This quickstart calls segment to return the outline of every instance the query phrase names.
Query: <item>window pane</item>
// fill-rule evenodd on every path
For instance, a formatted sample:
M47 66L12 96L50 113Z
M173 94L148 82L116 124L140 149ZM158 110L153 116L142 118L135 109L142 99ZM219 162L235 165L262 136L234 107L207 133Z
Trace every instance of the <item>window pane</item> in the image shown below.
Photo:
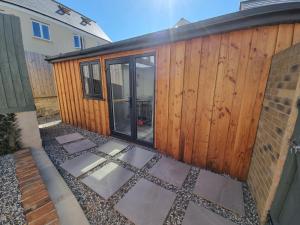
M153 123L154 101L154 89L155 71L154 56L149 56L143 57L136 58L136 72L135 70L136 78L136 108L137 122L136 120L137 128L137 138L146 142L153 143L153 129L154 121Z
M43 38L47 40L50 40L49 27L45 25L42 25Z
M84 65L82 68L83 73L84 83L85 94L88 95L90 94L90 90L89 79L90 81L89 67L88 65Z
M92 64L93 81L94 93L96 95L100 95L101 93L101 87L100 72L100 68L99 64Z
M41 34L40 27L39 23L35 22L32 22L33 34L35 37L40 37L41 39Z
M74 47L77 48L81 48L80 37L78 36L74 36Z

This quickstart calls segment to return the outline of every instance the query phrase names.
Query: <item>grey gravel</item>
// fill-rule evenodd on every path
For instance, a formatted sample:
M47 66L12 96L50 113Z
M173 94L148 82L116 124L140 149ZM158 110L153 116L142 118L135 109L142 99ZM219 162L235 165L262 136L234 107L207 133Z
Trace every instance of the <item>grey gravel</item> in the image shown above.
M21 196L20 192L18 188L18 182L16 176L14 157L11 155L8 155L0 157L0 224L7 225L11 224L15 225L24 224L26 223L23 208L21 204Z
M60 173L65 180L80 204L88 219L91 224L112 225L128 225L133 223L116 211L114 207L127 192L142 178L144 178L166 189L176 193L176 198L163 225L178 225L182 223L187 207L190 201L228 219L233 222L240 225L259 225L255 202L252 197L247 184L243 183L243 196L245 204L245 216L240 216L229 210L225 209L198 196L192 193L194 187L199 173L199 168L195 167L191 168L181 188L177 187L149 174L149 170L155 165L162 156L156 151L148 147L147 150L154 152L154 156L143 168L139 169L129 164L118 159L119 156L135 146L132 144L122 151L114 156L111 156L101 152L97 151L97 147L87 151L98 155L107 159L107 161L96 167L88 173L76 178L69 174L59 166L63 162L68 159L71 159L84 153L77 153L70 156L54 138L60 135L77 132L81 134L99 146L114 138L106 137L65 124L59 124L51 127L41 129L41 133L45 150ZM113 162L135 173L136 174L106 201L79 181L94 171L104 166L109 162Z

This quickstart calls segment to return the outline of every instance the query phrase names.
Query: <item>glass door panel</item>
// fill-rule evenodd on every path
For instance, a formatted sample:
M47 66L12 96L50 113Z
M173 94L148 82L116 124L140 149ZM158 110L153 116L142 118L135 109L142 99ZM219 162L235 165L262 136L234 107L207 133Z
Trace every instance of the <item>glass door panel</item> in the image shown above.
M112 128L113 132L120 133L126 135L131 136L131 99L130 84L129 67L129 63L121 63L119 64L112 64L109 66L110 74L110 79L111 97L112 111L113 117L112 115L113 124L112 122L113 127Z
M155 61L154 56L145 56L141 57L137 57L135 61L135 84L136 96L135 103L136 107L135 108L136 112L137 139L144 142L153 143L153 128L154 120L153 122L154 102L154 93L155 71Z

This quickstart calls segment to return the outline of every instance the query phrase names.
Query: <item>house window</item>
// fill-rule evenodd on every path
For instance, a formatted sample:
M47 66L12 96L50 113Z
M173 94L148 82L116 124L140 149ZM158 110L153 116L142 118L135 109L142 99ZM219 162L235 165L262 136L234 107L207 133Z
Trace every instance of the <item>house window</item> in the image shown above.
M73 38L73 44L74 48L81 49L83 48L83 42L82 37L78 35L74 35Z
M39 22L33 21L32 20L32 25L33 35L34 37L49 41L50 39L50 37L49 26L45 24Z
M80 64L81 74L82 83L84 96L87 98L98 99L102 99L102 91L101 74L100 65L98 61L93 61L91 62L84 62Z

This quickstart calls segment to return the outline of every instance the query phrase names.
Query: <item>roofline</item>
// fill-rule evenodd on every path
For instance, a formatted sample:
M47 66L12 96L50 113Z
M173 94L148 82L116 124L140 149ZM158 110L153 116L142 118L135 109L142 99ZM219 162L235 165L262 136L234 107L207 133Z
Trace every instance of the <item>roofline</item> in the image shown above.
M279 4L271 5L236 12L189 24L176 28L169 29L156 32L120 41L78 51L71 52L45 58L47 61L52 62L64 61L73 59L77 59L96 56L124 51L153 47L159 45L172 42L180 41L214 34L239 30L260 26L271 25L282 23L294 23L300 21L300 3L283 3Z
M108 42L112 42L96 35L79 28L79 27L74 26L70 24L60 20L54 17L52 17L46 14L44 14L38 11L22 6L5 0L1 0L1 1L6 3L9 4L25 9L26 9L33 12L37 13L44 16L55 20L69 26L79 30L93 36ZM73 9L71 10L77 13L79 12L74 11ZM85 16L79 13L82 16L86 17ZM61 3L56 2L59 4ZM93 19L92 21L94 22Z
M59 5L61 5L67 8L80 15L91 20L92 21L96 23L96 21L94 21L94 20L90 18L75 10L59 2L55 0L51 0L54 2Z

